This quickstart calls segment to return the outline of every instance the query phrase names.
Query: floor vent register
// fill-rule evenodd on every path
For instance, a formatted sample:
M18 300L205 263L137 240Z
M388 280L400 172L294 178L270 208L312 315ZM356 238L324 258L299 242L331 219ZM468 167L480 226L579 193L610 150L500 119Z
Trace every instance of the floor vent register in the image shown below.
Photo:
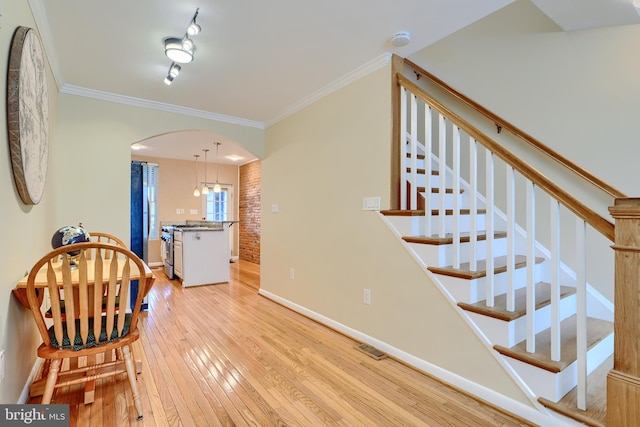
M377 360L379 360L383 359L387 357L387 354L377 349L376 348L366 344L361 344L355 348L358 349L358 350Z

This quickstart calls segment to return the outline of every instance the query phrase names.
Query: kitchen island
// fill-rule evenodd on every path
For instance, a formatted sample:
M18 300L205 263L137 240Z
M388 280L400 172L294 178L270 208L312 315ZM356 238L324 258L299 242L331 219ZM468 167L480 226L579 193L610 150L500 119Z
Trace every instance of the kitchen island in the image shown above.
M229 228L238 221L222 221L180 225L176 226L173 231L174 248L174 273L181 279L183 287L188 287L229 282L230 273L230 263Z

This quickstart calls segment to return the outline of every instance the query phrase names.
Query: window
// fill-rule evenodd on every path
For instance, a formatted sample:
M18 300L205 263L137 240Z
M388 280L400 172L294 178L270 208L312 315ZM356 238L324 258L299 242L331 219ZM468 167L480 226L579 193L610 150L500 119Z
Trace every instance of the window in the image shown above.
M229 212L229 188L222 188L222 191L218 193L211 191L206 195L206 201L205 199L206 206L204 210L206 213L205 219L209 221L223 221L227 220Z
M158 183L159 165L155 163L148 163L147 170L148 193L149 205L149 239L158 239L159 232L157 218L157 195Z

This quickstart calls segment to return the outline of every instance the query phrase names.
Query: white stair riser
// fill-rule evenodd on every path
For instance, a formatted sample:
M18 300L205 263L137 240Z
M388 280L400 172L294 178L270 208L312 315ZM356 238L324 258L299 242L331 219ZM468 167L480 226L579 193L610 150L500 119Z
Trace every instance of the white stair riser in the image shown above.
M437 209L441 206L440 199L440 193L429 193L428 205L426 204L427 200L425 198L425 206L428 206L429 209ZM453 209L454 199L454 195L451 193L446 193L444 197L444 202L443 206L447 209ZM461 209L467 207L463 201L463 195L459 193L459 205L458 205ZM427 193L421 192L420 194L424 197Z
M422 260L425 265L441 267L454 264L453 263L455 249L453 244L441 245L435 245L416 243L409 243L410 249ZM502 256L506 254L507 243L505 238L494 239L493 248L493 252L494 256ZM467 262L470 260L471 242L460 243L460 263ZM476 252L476 259L485 259L487 243L484 239L477 242L475 246Z
M553 373L545 370L506 356L504 358L532 390L535 395L557 402L577 385L577 362L573 363L559 373ZM589 374L594 370L613 353L613 333L591 349L587 354L587 374Z
M387 216L386 218L401 236L425 236L425 216ZM470 228L470 215L460 215L460 232L469 232ZM477 231L485 229L485 214L480 214L476 216ZM432 227L431 228L432 234L438 234L439 215L430 217ZM453 215L445 215L445 230L450 232L453 228Z
M473 312L465 311L465 313L479 328L485 335L491 343L507 347L511 347L526 339L526 331L527 323L526 316L520 318L512 321L505 321ZM536 310L535 334L550 327L550 305ZM563 320L573 315L575 311L576 298L574 294L568 297L563 298L560 304L560 320Z
M474 303L486 299L486 276L476 279L470 280L438 274L434 273L437 278L457 302ZM502 273L494 276L494 292L496 296L505 293L507 288L507 273ZM515 288L517 289L526 286L526 268L521 268L514 271ZM537 264L535 268L537 277L542 267L545 263Z

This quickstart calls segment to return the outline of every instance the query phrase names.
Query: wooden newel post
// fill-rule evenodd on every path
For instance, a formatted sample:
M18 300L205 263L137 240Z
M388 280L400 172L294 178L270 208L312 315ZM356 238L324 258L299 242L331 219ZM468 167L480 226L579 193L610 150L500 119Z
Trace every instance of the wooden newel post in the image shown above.
M615 268L614 365L607 378L607 425L619 427L628 426L638 426L640 422L640 198L618 198L609 210L615 221L615 242L612 247L615 251Z

